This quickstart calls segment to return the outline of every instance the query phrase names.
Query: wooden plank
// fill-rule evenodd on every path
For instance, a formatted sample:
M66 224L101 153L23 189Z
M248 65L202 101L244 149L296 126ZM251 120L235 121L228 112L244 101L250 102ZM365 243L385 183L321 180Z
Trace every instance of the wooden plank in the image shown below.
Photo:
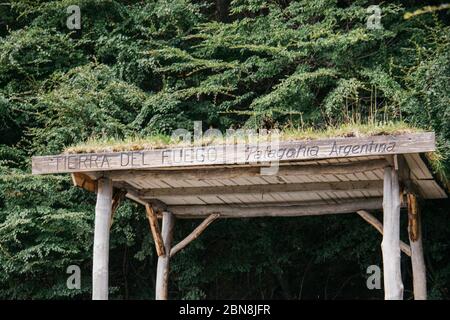
M189 184L190 187L208 187L211 185L205 181L193 180L186 180L185 182Z
M134 182L136 181L133 180L130 180L126 181L127 184L134 189L138 190L141 189L140 185ZM116 184L119 181L115 181Z
M325 179L325 181L336 182L341 181L338 178L331 174L324 174L323 176ZM370 180L372 179L364 179L366 180ZM372 180L377 180L378 179L374 179Z
M170 250L170 257L173 257L176 253L184 248L191 242L197 238L210 224L220 216L219 214L211 214L185 238L176 245Z
M403 300L403 285L401 275L400 237L400 191L397 171L390 167L386 167L384 174L383 203L383 238L382 243L383 267L385 298L387 300Z
M420 189L420 195L425 199L443 199L447 198L447 195L445 191L433 180L413 180L413 183L418 186L418 189Z
M382 208L382 198L373 198L371 199L353 199L350 201L331 205L327 204L319 204L315 205L301 204L284 203L280 205L255 204L251 205L211 205L173 206L169 206L169 210L178 217L199 217L206 216L217 213L225 218L257 217L280 216L303 216L347 213L351 213L360 210L377 210Z
M237 204L241 204L243 203L242 200L239 199L239 197L232 195L221 195L220 197L224 202L229 203Z
M361 138L354 137L348 138L322 139L318 140L281 142L276 146L265 143L227 146L221 145L136 151L78 154L66 154L47 156L37 156L32 158L32 174L39 174L73 172L84 172L132 169L144 169L174 167L199 166L233 164L260 164L264 162L335 158L356 157L371 155L381 155L430 152L435 150L435 137L433 132L387 136L376 136Z
M206 195L204 196L200 194L196 195L199 199L200 199L205 203L223 204L224 202L219 198L215 195Z
M168 197L160 197L157 199L169 205L178 205L199 204L205 204L205 202L199 197L195 197L172 196Z
M302 191L307 192L340 190L371 190L382 189L383 183L381 180L376 180L372 181L357 181L335 182L327 182L305 183L296 184L292 183L286 184L274 184L252 185L225 186L217 187L202 187L180 188L166 189L168 188L145 190L141 190L139 194L141 198L157 198L163 196L200 196L230 194L249 194L253 193L260 194L275 192L298 192Z
M93 256L92 279L93 283L92 292L92 300L108 300L108 280L109 274L108 270L109 264L109 249L110 227L110 222L112 206L112 193L113 189L111 180L104 178L98 179L97 201L95 211L95 224L94 235Z
M433 179L433 177L431 173L421 158L419 154L405 154L404 157L410 169L414 179Z
M154 241L158 257L162 256L165 254L164 245L163 239L161 234L160 231L158 222L157 217L151 205L147 203L145 205L147 216Z
M169 184L162 180L155 180L151 182L153 183L151 184L155 185L151 188L171 188L173 187ZM144 185L148 184L149 180L147 179L141 179L142 184Z
M137 192L129 190L127 190L126 198L127 196L127 198L145 206L147 202L143 199L140 198Z
M355 173L355 175L359 181L368 180L366 175L362 172L357 172L359 173Z
M364 180L377 180L378 178L375 174L375 173L371 171L366 171L368 172L364 172L363 175L365 175L366 179Z
M203 181L212 180L220 180L225 185L237 185L229 179L244 177L261 176L260 167L236 167L234 168L205 168L182 170L135 170L113 171L105 174L115 181L132 181L137 178L148 179L166 179L171 176L171 179L184 180L199 180ZM375 170L384 168L388 163L384 160L371 160L353 163L343 163L332 165L326 165L284 166L280 167L276 176L286 177L293 176L308 176L311 180L315 175L328 174L334 174L338 179L340 174L363 172Z

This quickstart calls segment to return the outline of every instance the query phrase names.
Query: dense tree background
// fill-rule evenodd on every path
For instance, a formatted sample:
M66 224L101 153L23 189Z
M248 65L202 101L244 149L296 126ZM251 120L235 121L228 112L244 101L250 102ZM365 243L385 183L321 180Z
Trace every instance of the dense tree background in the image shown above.
M382 123L401 120L437 132L441 158L439 172L444 175L450 168L450 10L437 10L405 19L404 14L440 2L431 1L253 0L150 0L146 1L80 0L43 1L15 0L0 4L0 298L90 298L94 195L73 187L68 176L30 176L30 155L57 153L72 144L92 138L168 133L177 128L192 128L194 120L204 120L204 127L323 127L346 123ZM171 298L302 299L383 298L382 290L367 290L365 269L372 264L381 265L380 234L354 214L326 217L278 219L274 218L215 222L200 238L173 259L170 292ZM111 297L119 299L150 299L154 297L155 254L143 208L127 201L118 211L112 228L110 269ZM450 298L450 202L446 201L424 202L424 236L430 298L445 299ZM82 287L80 291L66 289L66 267L77 263L82 269ZM382 30L366 28L367 7L378 3L382 11ZM66 25L68 5L81 7L81 30L69 30ZM403 257L405 297L411 298L411 275L409 258ZM196 225L196 221L179 221L174 236L179 240ZM404 220L402 239L407 239Z

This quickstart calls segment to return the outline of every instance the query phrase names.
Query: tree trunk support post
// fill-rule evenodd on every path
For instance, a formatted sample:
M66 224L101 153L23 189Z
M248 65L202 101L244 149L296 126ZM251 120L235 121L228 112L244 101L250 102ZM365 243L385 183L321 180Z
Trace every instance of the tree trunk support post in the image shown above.
M93 281L92 294L92 300L108 300L108 275L109 253L109 247L110 227L112 208L112 194L113 189L111 180L107 178L100 178L98 182L97 201L95 211L95 226L94 235L93 258L92 281Z
M413 276L413 280L414 300L427 300L426 270L423 251L422 238L421 221L419 204L416 196L412 193L407 193L408 211L408 231L411 250L411 259Z
M385 300L403 300L403 286L401 274L400 232L400 191L398 175L398 171L394 168L390 167L386 167L384 171L383 194L383 238L381 246L382 247Z
M162 238L164 246L164 254L158 257L157 271L156 282L156 300L168 300L168 289L169 271L170 253L172 242L175 219L174 215L170 212L166 211L162 213Z
M399 178L403 185L408 211L408 234L411 251L411 259L413 279L413 291L415 300L427 300L426 269L424 258L422 239L422 231L420 205L420 191L411 178L411 171L404 156L398 156L399 162Z

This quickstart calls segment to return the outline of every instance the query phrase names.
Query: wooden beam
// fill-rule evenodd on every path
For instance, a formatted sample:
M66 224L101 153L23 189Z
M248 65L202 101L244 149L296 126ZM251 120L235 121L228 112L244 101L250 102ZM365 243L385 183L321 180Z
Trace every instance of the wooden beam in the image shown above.
M400 237L400 191L397 171L390 167L386 167L384 174L383 203L383 234L382 249L383 259L385 300L403 300L403 285L401 275Z
M157 273L156 282L156 300L168 300L168 284L170 268L169 264L170 260L171 243L172 243L174 223L175 223L175 218L172 213L165 211L162 218L162 234L165 247L165 251L167 254L158 257Z
M162 236L160 232L158 221L157 217L151 205L147 203L145 205L147 217L148 219L151 231L154 241L158 257L163 256L165 253L164 244Z
M408 232L412 256L411 256L413 276L413 280L414 300L427 300L426 269L424 258L422 240L421 221L419 205L417 198L414 194L408 192L407 196L408 202Z
M350 181L328 182L298 183L261 184L255 185L212 186L204 187L160 188L140 191L139 194L141 198L156 198L166 196L198 196L215 195L238 194L245 194L249 193L254 194L265 194L273 192L312 192L321 191L325 192L330 191L371 191L382 190L383 184L382 180L370 180L366 181Z
M409 168L410 168L411 172L411 179L418 180L422 180L433 179L433 175L432 174L421 157L420 154L405 154L404 156Z
M132 200L137 203L145 206L148 202L143 199L141 199L137 191L135 191L127 190L127 192L126 197L131 200Z
M377 156L393 154L416 153L435 151L435 137L433 132L423 133L392 135L385 135L366 137L357 137L293 141L281 141L277 144L261 143L256 144L218 145L147 150L138 151L108 152L80 154L66 154L47 156L32 157L32 174L38 174L72 172L85 172L133 169L148 169L174 167L243 164L270 162L277 161L281 162L303 160L367 156Z
M97 202L95 212L95 225L94 236L93 259L92 282L93 280L92 297L93 300L108 300L108 276L109 254L109 231L112 205L112 182L106 178L100 178L98 182Z
M213 179L226 179L261 176L261 167L255 166L253 167L211 168L207 168L176 170L129 170L108 172L107 174L113 181L125 181L134 179L155 180L167 179L184 180L194 180L205 181ZM382 169L389 164L383 159L377 160L367 160L355 162L349 162L325 165L324 164L306 165L290 165L280 166L276 176L297 176L312 175L335 174L343 174L356 173Z
M383 235L383 226L381 222L374 216L368 212L364 210L360 210L356 213L360 216L367 222L371 225L379 232ZM400 247L401 251L405 253L407 256L411 256L411 249L409 245L402 241L400 241Z
M173 257L176 253L184 248L191 242L197 238L212 222L218 218L219 218L220 214L211 214L185 238L172 248L170 252L170 257Z
M431 173L426 164L419 154L404 154L404 159L405 167L407 167L409 172L407 179L403 179L405 180L406 191L414 194L424 199L444 199L448 197L445 191L434 179Z
M71 174L72 179L74 186L76 186L84 189L91 192L97 192L97 182L89 177L87 174L79 173L80 172L76 172Z
M141 198L138 191L133 187L129 186L131 185L126 184L126 188L125 186L127 192L125 196L129 199L135 202L144 206L144 208L146 204L150 204L155 212L157 213L157 217L159 212L162 212L166 210L168 206L163 202L157 199L146 199L146 200ZM120 184L120 182L117 183Z
M230 205L186 205L168 206L169 210L179 218L187 217L191 218L198 217L207 216L215 213L219 213L221 218L263 217L274 216L305 216L344 213L351 213L360 210L377 210L382 208L382 198L365 198L363 199L352 199L351 201L334 204L324 204L310 205L306 204L300 205L294 205L287 203L278 205L265 203L249 205L240 205L236 204Z

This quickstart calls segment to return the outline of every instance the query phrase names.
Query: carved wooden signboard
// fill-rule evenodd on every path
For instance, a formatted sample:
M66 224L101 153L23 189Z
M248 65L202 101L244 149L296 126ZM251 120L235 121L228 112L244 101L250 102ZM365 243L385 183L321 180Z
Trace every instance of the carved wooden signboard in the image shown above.
M103 153L66 154L47 156L37 156L32 158L32 174L75 172L104 171L130 169L145 169L175 167L192 166L271 163L269 162L364 156L430 152L435 150L435 138L434 133L417 133L415 134L391 135L384 135L360 138L357 137L285 142L271 143L224 145L218 145L134 151L130 151Z

